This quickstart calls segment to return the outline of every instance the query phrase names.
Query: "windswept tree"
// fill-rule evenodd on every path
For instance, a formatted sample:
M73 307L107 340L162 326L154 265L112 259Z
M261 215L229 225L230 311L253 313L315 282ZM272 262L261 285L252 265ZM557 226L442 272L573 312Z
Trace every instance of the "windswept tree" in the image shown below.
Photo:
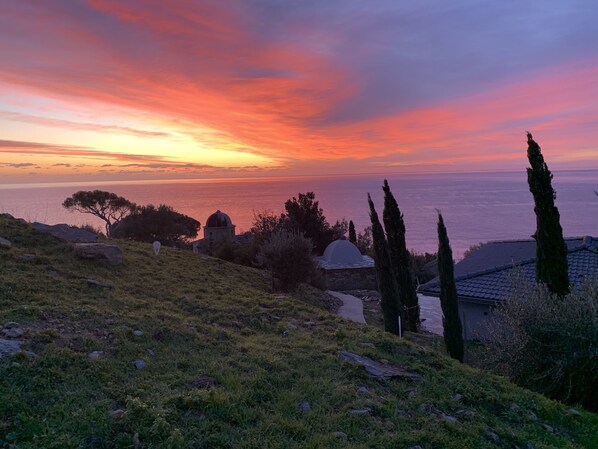
M97 190L92 191L78 191L64 201L62 205L68 210L91 214L99 218L105 222L106 235L110 236L113 227L136 208L136 205L128 200L113 193Z
M388 244L391 263L394 269L397 283L400 302L404 306L405 314L405 329L414 332L418 332L420 321L420 312L417 294L411 271L411 267L410 254L406 246L405 233L405 226L402 214L386 180L384 180L384 203L383 218Z
M357 240L357 237L355 227L353 222L352 219L349 223L349 241L354 244L356 244Z
M150 204L142 207L138 207L130 214L121 220L118 224L113 226L113 236L117 238L123 238L151 243L157 240L163 244L171 246L181 242L187 239L196 237L200 228L200 222L190 217L175 211L170 206L162 205L156 207Z
M567 250L560 221L560 214L554 203L556 195L551 183L553 177L544 160L540 147L533 139L531 133L527 132L528 149L527 154L531 167L527 169L529 189L533 196L535 204L534 210L536 215L536 231L533 236L536 241L536 278L539 283L544 283L550 291L560 296L567 294L569 289Z
M438 254L438 266L440 281L440 300L443 313L443 318L444 338L446 349L450 356L462 362L464 355L464 348L462 332L462 325L460 320L456 285L454 277L454 263L447 231L440 211L438 214L438 237L439 241Z
M384 321L385 331L398 335L402 335L403 325L399 322L402 319L401 306L395 275L391 263L388 245L385 235L373 202L368 192L368 199L372 229L375 259L375 265L379 289L381 296L381 305Z

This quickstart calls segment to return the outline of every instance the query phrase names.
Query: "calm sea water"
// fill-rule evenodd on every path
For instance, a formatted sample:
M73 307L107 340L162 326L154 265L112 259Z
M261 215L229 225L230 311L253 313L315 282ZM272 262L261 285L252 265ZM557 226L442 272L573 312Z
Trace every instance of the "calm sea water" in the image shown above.
M365 176L287 178L281 179L194 181L158 181L138 183L105 183L70 185L0 185L0 211L31 221L39 221L51 224L61 223L102 225L100 221L91 215L69 212L61 207L62 201L76 191L98 189L111 191L139 204L167 204L203 223L212 212L219 209L229 214L240 233L251 228L253 212L267 210L281 213L285 201L299 192L314 191L330 223L342 218L353 221L359 231L369 224L367 192L371 193L380 214L383 196L381 188L383 177ZM404 175L387 177L405 218L408 246L420 252L436 250L436 209L442 210L455 256L459 258L471 244L491 240L529 238L536 228L532 197L528 190L525 171L514 173L491 173ZM554 172L553 186L557 192L556 202L561 214L561 222L566 236L598 235L598 198L593 192L598 189L598 170Z

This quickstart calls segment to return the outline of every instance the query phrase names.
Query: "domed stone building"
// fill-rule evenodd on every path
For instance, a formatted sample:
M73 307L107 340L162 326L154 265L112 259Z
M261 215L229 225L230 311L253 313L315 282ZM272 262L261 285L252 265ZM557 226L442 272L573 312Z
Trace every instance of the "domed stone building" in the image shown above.
M377 290L377 284L374 260L368 256L362 255L359 250L354 244L347 240L336 240L329 244L325 250L323 255L315 258L324 275L326 283L326 288L333 290Z
M218 210L207 218L204 228L204 238L193 243L193 251L196 253L204 253L211 254L225 243L235 241L235 226L230 218L227 214Z

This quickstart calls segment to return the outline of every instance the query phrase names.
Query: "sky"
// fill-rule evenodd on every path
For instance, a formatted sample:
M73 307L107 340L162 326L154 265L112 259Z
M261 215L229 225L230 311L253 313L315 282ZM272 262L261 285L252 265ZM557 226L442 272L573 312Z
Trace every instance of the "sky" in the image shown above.
M266 0L1 0L0 5L0 183L16 183L147 179L520 170L526 166L526 131L533 132L551 169L598 168L598 3L594 0L462 0L442 1Z

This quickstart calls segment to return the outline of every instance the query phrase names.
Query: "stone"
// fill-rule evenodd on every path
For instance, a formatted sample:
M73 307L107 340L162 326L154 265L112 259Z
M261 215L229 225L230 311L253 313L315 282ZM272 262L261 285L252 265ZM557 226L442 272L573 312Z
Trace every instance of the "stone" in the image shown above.
M300 403L298 407L298 411L303 414L305 414L311 411L311 406L309 402L303 401L305 402Z
M9 240L2 237L0 237L0 247L11 248L12 244Z
M15 354L21 351L21 346L22 342L18 340L12 340L0 339L0 359L4 355L10 355Z
M74 247L75 254L80 258L98 260L107 262L109 264L114 266L122 264L123 260L123 252L121 248L115 245L100 243L76 243Z
M33 229L39 232L49 234L57 238L74 243L92 243L97 241L97 234L91 232L64 224L51 225L35 222L32 225Z
M498 444L500 443L500 439L498 435L497 434L489 430L485 432L486 437L492 441L493 443Z
M188 389L208 389L213 387L217 385L217 382L215 378L205 375L201 375L188 383Z
M369 389L367 387L363 386L357 390L357 393L362 395L369 394Z
M333 436L341 440L346 441L347 441L348 437L346 433L339 431L335 432L333 432Z
M139 359L133 362L134 367L139 370L145 368L146 364L145 360Z
M554 433L554 428L551 426L545 423L541 425L543 426L542 427L547 431L551 433Z
M353 409L355 410L350 410L349 413L354 416L360 416L369 415L371 411L370 409Z
M140 330L136 330L133 332L135 336L139 337L143 336L143 332Z
M452 424L457 422L457 420L456 418L449 415L444 414L443 413L442 418L444 421Z
M345 360L353 362L363 366L369 374L376 378L386 379L391 378L400 378L410 380L412 381L421 379L421 376L402 367L396 365L386 364L371 359L367 357L360 356L346 351L339 351L337 354Z
M117 409L108 412L108 415L113 418L121 418L125 413L126 412L122 409Z
M155 351L151 349L146 349L146 351L151 357L155 357L156 355Z
M133 443L134 449L141 449L142 447L142 445L140 441L139 434L138 432L135 432L133 436Z
M2 332L6 338L18 338L22 336L24 332L20 324L15 322L9 322L4 325Z
M282 332L282 336L284 337L288 337L289 335L289 334L288 330L286 330Z
M34 254L24 253L26 254L22 254L15 256L15 259L20 262L28 263L32 263L36 261L38 257Z
M360 345L360 346L370 348L375 348L375 345L373 343L367 342L362 342Z
M96 360L100 358L104 355L104 351L94 351L90 353L88 355L89 359Z
M533 412L530 411L528 415L527 414L528 419L532 420L533 421L537 421L538 419L537 415Z
M111 289L113 288L113 284L111 283L106 283L99 281L91 279L88 279L87 282L88 286L93 287L99 287Z
M455 394L452 398L452 400L456 402L460 402L461 401L463 397L462 395L457 393L458 394Z
M573 408L569 408L567 411L568 414L576 416L580 416L582 414L579 411Z
M279 300L283 300L287 299L287 296L283 295L279 295L275 296L275 299Z
M511 411L516 412L520 411L520 406L514 403L512 403L510 407Z
M407 449L423 449L422 446L418 445L414 445L416 446L412 446Z

